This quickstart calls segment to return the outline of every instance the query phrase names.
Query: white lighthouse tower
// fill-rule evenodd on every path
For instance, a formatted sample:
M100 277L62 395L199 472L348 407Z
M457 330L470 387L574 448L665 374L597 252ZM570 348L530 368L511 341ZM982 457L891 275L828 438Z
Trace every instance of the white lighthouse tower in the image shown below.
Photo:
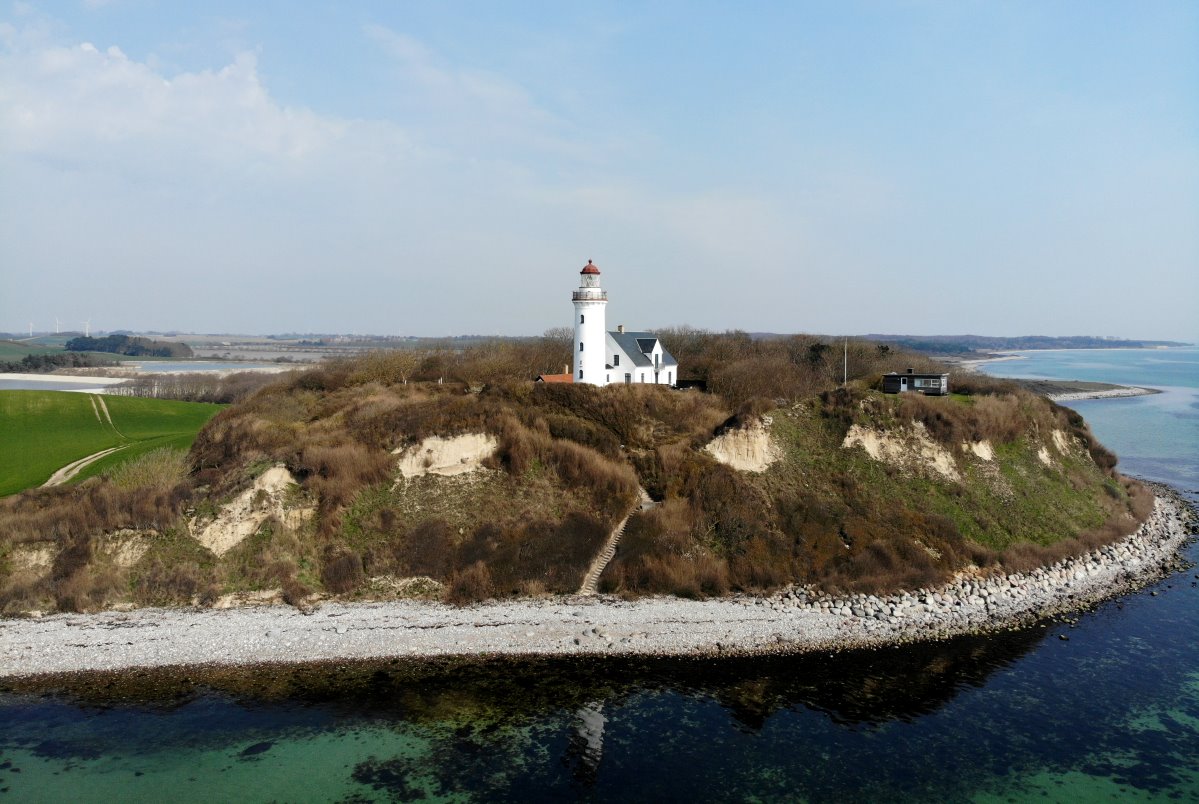
M589 260L581 272L580 287L572 293L574 312L574 341L573 382L605 386L606 318L607 293L600 287L600 270Z

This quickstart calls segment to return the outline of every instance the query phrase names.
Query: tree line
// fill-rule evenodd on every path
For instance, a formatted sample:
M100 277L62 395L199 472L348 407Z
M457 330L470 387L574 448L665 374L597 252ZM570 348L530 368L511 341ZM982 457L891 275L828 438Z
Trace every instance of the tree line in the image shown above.
M102 337L79 336L68 341L65 345L65 350L73 352L100 352L143 357L189 358L195 354L187 344L152 340L147 338L113 334Z
M0 373L48 373L60 368L84 368L114 366L116 362L91 354L67 353L35 354L27 355L18 361L8 361L0 362Z

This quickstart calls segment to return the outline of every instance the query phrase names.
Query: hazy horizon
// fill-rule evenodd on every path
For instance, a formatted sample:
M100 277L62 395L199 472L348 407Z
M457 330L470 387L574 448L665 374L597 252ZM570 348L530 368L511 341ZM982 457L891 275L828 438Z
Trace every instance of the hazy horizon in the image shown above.
M349 3L334 6L86 0L60 3L14 2L0 9L0 331L67 329L204 332L534 335L570 323L570 295L588 258L599 264L609 296L608 323L639 328L677 325L762 332L1101 335L1149 340L1199 342L1199 6L1187 2L959 5L751 4L733 11L679 3L591 7Z

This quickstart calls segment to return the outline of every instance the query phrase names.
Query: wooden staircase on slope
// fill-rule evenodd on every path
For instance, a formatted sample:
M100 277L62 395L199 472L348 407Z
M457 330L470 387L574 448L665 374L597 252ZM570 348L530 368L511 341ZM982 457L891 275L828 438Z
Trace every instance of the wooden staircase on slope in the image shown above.
M596 594L599 579L609 563L614 556L620 539L623 534L629 518L634 512L651 509L656 505L643 487L639 487L639 499L636 505L615 527L589 569L577 594L587 596Z

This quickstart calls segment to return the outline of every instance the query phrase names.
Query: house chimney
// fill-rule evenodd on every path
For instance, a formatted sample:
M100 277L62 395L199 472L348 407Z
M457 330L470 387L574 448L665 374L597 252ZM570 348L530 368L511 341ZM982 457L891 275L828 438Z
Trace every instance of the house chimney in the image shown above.
M564 364L563 371L562 373L568 375L571 373L570 366L569 364Z
M906 372L910 375L914 373L914 369L912 368L908 368Z
M623 324L619 324L617 329L619 334L623 334L625 332L625 328Z

